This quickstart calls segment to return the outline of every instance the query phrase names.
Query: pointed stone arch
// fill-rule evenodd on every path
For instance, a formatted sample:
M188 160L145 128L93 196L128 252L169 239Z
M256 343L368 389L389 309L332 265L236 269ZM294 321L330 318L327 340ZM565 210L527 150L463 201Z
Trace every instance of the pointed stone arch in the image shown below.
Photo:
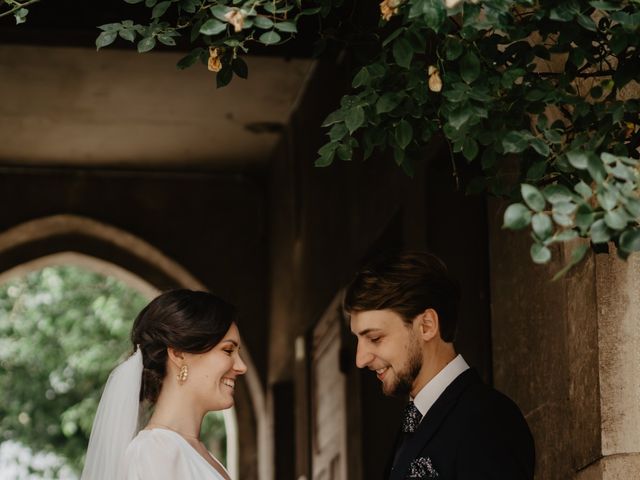
M143 239L117 227L86 217L67 214L61 214L29 220L0 233L0 283L35 270L52 265L71 264L116 277L149 298L169 288L187 288L197 290L208 290L205 285L192 275L188 270ZM239 392L242 408L250 410L241 419L236 416L235 408L224 412L227 432L227 453L230 472L233 478L237 478L240 464L258 463L249 469L255 474L247 476L261 480L271 480L273 470L269 426L264 393L250 355L244 346L244 359L249 368L246 377L246 389L239 388ZM240 434L242 436L243 453L247 458L241 459L239 453Z

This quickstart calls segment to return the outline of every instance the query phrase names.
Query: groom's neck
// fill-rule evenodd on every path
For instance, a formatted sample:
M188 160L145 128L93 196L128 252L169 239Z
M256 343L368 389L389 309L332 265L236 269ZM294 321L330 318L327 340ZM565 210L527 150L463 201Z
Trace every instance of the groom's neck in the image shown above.
M410 394L414 399L420 391L441 371L457 356L453 344L438 339L432 344L424 345L422 352L422 366L412 386Z

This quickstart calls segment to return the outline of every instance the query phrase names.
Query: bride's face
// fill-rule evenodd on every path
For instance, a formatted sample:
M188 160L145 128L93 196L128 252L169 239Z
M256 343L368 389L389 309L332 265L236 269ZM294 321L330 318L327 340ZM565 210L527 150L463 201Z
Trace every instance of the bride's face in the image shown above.
M234 322L220 342L211 350L203 354L188 354L187 363L189 369L188 378L183 387L188 387L198 404L208 411L228 409L233 406L235 385L236 379L245 373L247 368L240 356L240 338L238 329Z

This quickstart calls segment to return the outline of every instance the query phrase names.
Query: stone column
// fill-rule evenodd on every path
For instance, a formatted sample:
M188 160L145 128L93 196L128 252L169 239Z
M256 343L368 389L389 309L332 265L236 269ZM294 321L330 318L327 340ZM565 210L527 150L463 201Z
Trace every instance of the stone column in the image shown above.
M576 478L580 480L624 480L640 477L640 255L633 255L625 262L619 259L612 249L611 255L596 255L596 270L599 371L599 392L601 412L601 457L587 468L580 472Z
M627 262L619 260L612 245L608 254L589 252L584 260L560 280L554 282L550 279L569 259L574 245L554 246L553 261L543 266L534 265L527 256L531 241L527 232L512 233L501 230L501 210L498 202L492 201L490 220L491 287L493 374L495 386L515 400L522 410L534 434L537 454L536 479L621 480L640 478L640 254L632 255Z

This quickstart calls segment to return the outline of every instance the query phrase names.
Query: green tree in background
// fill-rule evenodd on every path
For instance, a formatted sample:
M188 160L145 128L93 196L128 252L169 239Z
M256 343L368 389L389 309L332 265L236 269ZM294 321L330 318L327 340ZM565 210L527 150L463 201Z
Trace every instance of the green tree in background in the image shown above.
M64 457L74 469L80 469L101 391L110 371L130 350L129 334L133 318L146 305L146 298L116 279L71 266L45 268L9 282L0 289L0 439L13 440L29 446L33 451L52 451Z
M148 301L143 296L117 279L72 266L57 266L36 271L0 286L0 443L11 440L27 446L34 452L52 452L63 458L76 473L81 470L94 416L103 387L111 370L131 352L129 336L133 319ZM209 445L220 445L217 455L224 459L225 436L223 416L219 413L206 419L203 437Z

